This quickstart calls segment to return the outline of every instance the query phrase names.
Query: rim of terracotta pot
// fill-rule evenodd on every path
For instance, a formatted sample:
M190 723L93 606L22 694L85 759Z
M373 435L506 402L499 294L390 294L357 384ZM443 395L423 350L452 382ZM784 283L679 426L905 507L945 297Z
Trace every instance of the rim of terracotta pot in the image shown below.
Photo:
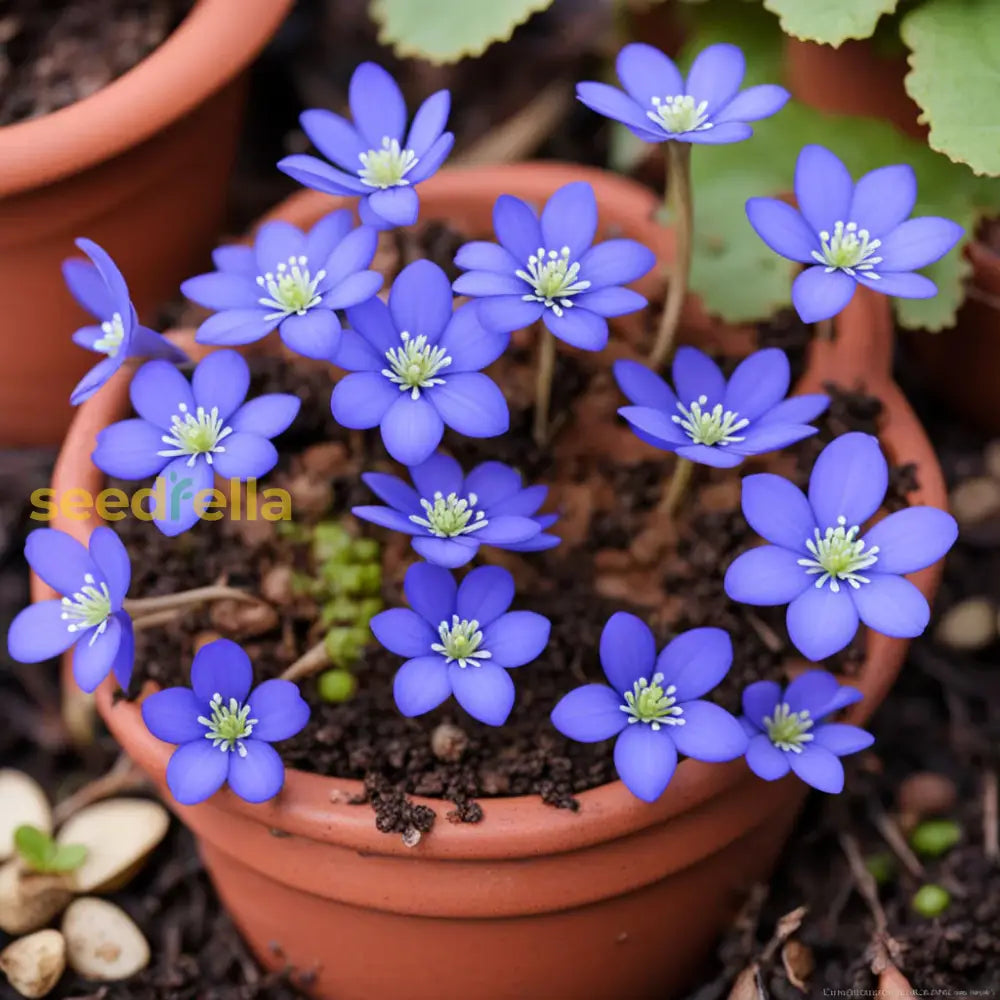
M189 13L168 37L136 66L91 95L53 113L0 128L0 197L45 185L109 159L142 142L184 116L237 76L269 41L295 0L198 0Z
M619 780L578 794L578 812L555 809L534 796L483 799L484 820L477 824L436 823L434 835L421 841L420 854L432 858L509 858L563 852L635 833L692 809L739 786L757 781L742 760L712 765L685 758L664 795L653 805L638 801ZM837 321L837 339L813 343L808 369L796 391L817 391L828 381L853 386L863 381L866 390L880 397L885 407L881 442L893 458L917 463L919 487L912 500L945 508L947 497L941 470L923 429L891 377L893 327L887 298L861 288ZM421 186L422 218L461 217L465 207L506 192L538 203L567 180L589 180L594 186L602 220L615 219L629 236L646 241L665 264L672 256L673 238L652 220L658 201L651 191L623 178L587 168L549 163L445 170ZM412 849L376 830L368 811L345 803L362 792L362 782L289 769L283 791L270 803L250 806L226 790L194 809L236 813L270 828L381 855L412 856ZM98 430L127 415L129 372L122 369L105 388L81 407L67 435L54 471L52 486L58 493L76 485L97 493L104 477L89 459ZM114 700L110 681L98 690L98 707L109 726L136 761L162 778L173 747L155 739L144 727L137 703ZM849 680L866 695L849 713L851 721L864 722L883 699L900 669L908 642L867 631L866 658L858 676ZM308 191L294 195L269 214L302 225L351 202ZM910 577L928 598L934 594L942 568L940 563ZM99 521L57 521L53 523L84 541ZM412 796L410 800L440 812L446 800ZM37 577L32 579L33 600L52 595ZM188 331L178 338L191 344Z

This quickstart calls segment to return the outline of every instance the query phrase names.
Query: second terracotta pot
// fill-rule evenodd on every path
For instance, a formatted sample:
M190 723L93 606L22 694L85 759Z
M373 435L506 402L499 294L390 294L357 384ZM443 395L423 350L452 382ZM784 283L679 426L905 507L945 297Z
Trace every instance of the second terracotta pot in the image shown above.
M228 911L262 962L269 968L293 967L312 976L310 989L327 1000L369 1000L377 996L430 1000L459 995L488 1000L665 1000L692 986L718 935L728 926L753 883L768 879L807 791L794 777L770 785L753 776L742 761L716 766L685 759L663 797L652 805L634 799L620 781L580 794L578 813L553 809L534 797L483 799L484 820L473 826L446 822L441 800L415 799L439 813L434 829L415 848L376 831L369 809L348 803L362 791L360 783L292 770L278 799L252 807L225 791L197 807L171 806L196 835L206 866ZM672 238L651 221L657 199L630 181L589 170L550 164L444 171L421 187L422 218L444 219L468 234L489 234L493 199L504 191L538 204L568 180L589 180L597 196L603 232L638 239L656 250L663 265L672 258ZM920 487L917 502L945 505L944 485L931 446L889 374L892 332L885 298L859 293L839 321L837 341L817 345L801 389L814 392L824 380L864 384L886 404L883 443L894 460L916 462ZM101 489L102 475L89 460L97 431L128 413L127 372L81 409L56 468L53 488ZM147 733L136 704L113 700L108 684L98 694L99 709L119 742L162 789L170 748ZM866 660L855 682L866 695L851 718L861 723L885 697L902 663L908 643L870 633ZM281 206L275 215L305 226L341 203L306 192ZM930 598L940 576L936 566L913 578ZM93 526L68 521L58 525L84 538ZM655 274L639 285L655 292ZM35 599L48 596L36 579Z

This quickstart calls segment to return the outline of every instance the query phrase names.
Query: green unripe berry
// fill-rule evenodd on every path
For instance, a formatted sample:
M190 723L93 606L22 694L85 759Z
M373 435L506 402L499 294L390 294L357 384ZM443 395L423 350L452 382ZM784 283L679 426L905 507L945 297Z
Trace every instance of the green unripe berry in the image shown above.
M331 663L338 667L345 668L356 663L369 639L369 631L355 626L339 626L331 629L324 638L324 646Z
M962 834L961 827L952 820L944 819L935 819L922 822L911 832L909 840L911 847L921 856L929 858L936 858L945 854L961 840Z
M334 669L323 672L318 679L318 692L321 699L327 702L337 703L346 702L352 698L357 688L357 680L350 671L341 669Z
M925 917L932 918L941 914L950 905L951 899L950 894L943 888L935 884L926 884L921 887L913 897L911 904L915 911Z
M895 875L896 867L892 855L887 852L879 852L865 857L865 866L878 885L884 885L890 883Z

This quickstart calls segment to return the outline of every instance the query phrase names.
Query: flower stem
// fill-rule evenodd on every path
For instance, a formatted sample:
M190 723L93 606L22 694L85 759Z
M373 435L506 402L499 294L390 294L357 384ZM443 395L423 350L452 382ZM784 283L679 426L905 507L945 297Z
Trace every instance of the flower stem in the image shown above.
M815 335L818 340L823 341L834 341L834 323L832 317L818 321L815 325Z
M678 457L674 470L667 487L657 508L657 512L672 518L678 509L690 485L695 462Z
M331 665L330 657L327 651L325 640L322 640L309 649L279 675L280 679L296 682Z
M149 615L155 612L179 609L195 604L225 599L256 603L260 599L244 591L221 585L212 585L180 592L147 598L125 600L123 604L124 610L134 617Z
M675 235L675 261L669 279L664 307L654 348L649 358L650 367L657 370L672 357L677 330L688 287L691 262L693 226L693 203L690 164L690 143L671 141L667 144L668 164L667 187L665 201L670 213Z
M555 338L540 324L538 330L538 353L536 377L536 391L533 434L536 445L543 446L547 443L549 428L549 413L552 385L556 356Z

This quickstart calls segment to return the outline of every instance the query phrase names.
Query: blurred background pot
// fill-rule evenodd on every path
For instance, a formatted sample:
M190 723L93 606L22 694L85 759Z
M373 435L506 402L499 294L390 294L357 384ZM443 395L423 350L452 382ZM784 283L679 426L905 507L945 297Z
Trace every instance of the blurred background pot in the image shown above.
M108 249L123 270L141 318L151 319L151 310L177 294L178 283L203 264L221 229L229 176L242 121L247 67L276 31L293 0L199 0L184 21L141 63L91 96L52 113L0 128L0 300L4 302L3 329L4 364L0 369L0 445L58 444L71 418L69 392L96 357L70 343L70 334L89 319L64 288L59 267L65 257L77 253L72 240L84 234Z

